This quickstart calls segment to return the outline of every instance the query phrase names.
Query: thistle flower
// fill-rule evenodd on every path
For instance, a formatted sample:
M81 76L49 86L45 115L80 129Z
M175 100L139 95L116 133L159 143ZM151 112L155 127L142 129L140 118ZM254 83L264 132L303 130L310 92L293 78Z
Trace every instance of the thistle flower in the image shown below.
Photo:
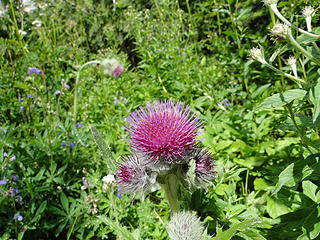
M311 24L312 18L315 14L315 11L313 7L311 6L306 6L303 11L302 14L306 21L306 23L308 31L311 31L312 29Z
M102 61L101 62L101 66L105 75L112 76L115 78L119 77L123 72L124 70L123 66L115 59L106 59Z
M259 48L254 48L256 47L252 48L249 52L249 56L254 60L264 64L265 62L266 64L266 60L265 60L263 51Z
M185 152L187 150L194 149L194 144L197 143L198 130L202 128L203 122L199 120L199 115L193 114L191 116L191 110L189 106L185 107L183 102L179 102L175 103L169 99L164 101L157 101L152 104L147 104L146 109L142 107L137 111L132 113L127 119L128 124L125 127L130 138L125 140L130 142L131 146L135 149L142 152L147 156L151 158L156 162L163 161L167 163L171 163L179 161L184 158Z
M288 39L289 37L289 28L286 24L282 24L278 23L279 24L275 24L273 28L271 30L271 34L277 39Z
M171 220L167 225L167 229L170 240L198 240L203 239L206 233L206 231L203 224L200 220L200 219L193 215L191 212L187 211L183 211L181 212L177 212L172 214Z
M144 157L136 153L122 157L123 161L118 170L117 174L117 180L118 190L120 194L124 193L124 192L136 194L137 192L141 191L145 192L151 184L150 179L148 175L146 170L147 162Z
M195 173L196 179L197 181L201 181L207 183L209 183L215 176L216 175L216 171L214 171L215 163L214 165L213 156L208 152L209 151L205 149L203 150L196 150L193 158L195 161Z

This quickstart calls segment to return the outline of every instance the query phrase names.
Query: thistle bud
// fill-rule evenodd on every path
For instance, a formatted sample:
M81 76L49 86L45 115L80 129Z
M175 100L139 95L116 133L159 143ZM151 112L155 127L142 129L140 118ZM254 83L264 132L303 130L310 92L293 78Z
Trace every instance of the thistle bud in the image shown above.
M293 72L295 77L298 77L297 74L296 58L293 56L289 57L286 62L287 62L287 66L288 64L291 68Z
M199 218L198 218L190 212L186 211L181 211L183 212L177 212L172 215L171 220L167 225L167 229L170 240L179 240L183 239L192 240L199 240L203 239L206 234L206 231L203 224L200 220Z
M263 51L259 48L254 48L256 47L252 48L249 52L249 55L252 59L260 62L261 63L266 63L266 60L265 60Z
M306 6L303 11L302 14L306 21L306 23L308 31L311 31L312 30L311 23L312 18L315 14L315 11L313 7L311 6Z
M101 62L101 66L105 75L109 76L113 76L114 78L118 78L123 73L124 69L124 67L115 59L106 59L102 61Z
M280 23L276 24L275 24L273 28L271 30L271 34L277 39L285 39L289 38L289 30L288 26L284 24L278 24Z

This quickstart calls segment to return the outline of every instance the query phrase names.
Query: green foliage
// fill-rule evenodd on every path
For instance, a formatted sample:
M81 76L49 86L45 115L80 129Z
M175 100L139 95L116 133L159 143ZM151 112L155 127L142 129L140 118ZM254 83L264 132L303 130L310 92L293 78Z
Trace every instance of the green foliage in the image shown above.
M102 177L114 173L121 156L130 150L122 135L125 118L139 106L154 100L167 98L184 101L206 121L203 143L215 157L217 177L207 189L190 189L182 205L187 209L196 211L212 239L318 239L320 234L320 192L319 131L320 123L319 40L292 29L293 37L304 50L284 41L271 42L268 31L274 24L273 17L261 1L224 0L220 1L162 1L150 0L128 1L94 0L60 1L34 1L35 10L28 12L28 6L19 6L21 1L1 1L7 10L0 18L0 179L0 200L0 239L167 239L166 224L170 218L168 203L162 190L151 193L144 200L139 196L120 195L115 183L105 183ZM80 66L89 61L116 57L126 68L120 78L106 77L99 65L87 67L81 73L77 120L72 118L76 76ZM295 25L304 28L304 18L299 15L306 4L317 7L318 1L279 1L278 7L281 13ZM280 71L272 72L269 68L247 60L247 51L258 44L263 47L268 63ZM283 61L293 54L297 60L298 76L303 82L286 77L293 70ZM319 34L319 13L312 18L313 33ZM37 67L41 73L28 74L28 67ZM41 26L35 25L34 20L42 21ZM189 171L190 183L195 176ZM196 168L192 160L189 166Z

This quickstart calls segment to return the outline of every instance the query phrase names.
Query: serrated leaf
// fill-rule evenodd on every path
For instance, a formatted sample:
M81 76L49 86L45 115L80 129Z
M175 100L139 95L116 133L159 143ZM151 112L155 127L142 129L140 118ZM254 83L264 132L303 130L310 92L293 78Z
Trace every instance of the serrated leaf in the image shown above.
M258 107L259 108L263 108L268 109L281 107L290 103L295 100L300 100L304 98L306 96L307 92L307 91L300 89L292 89L282 93L275 94L265 99L264 100Z
M124 227L120 225L120 224L109 218L105 216L98 216L98 220L99 219L110 227L120 238L120 239L131 240L138 240L140 239L140 235L136 236L139 232L136 232L133 234Z
M104 140L97 129L95 127L91 126L90 125L90 129L93 136L94 140L98 147L101 153L103 158L106 162L107 167L109 171L109 172L113 172L116 168L115 160L114 160L109 146Z

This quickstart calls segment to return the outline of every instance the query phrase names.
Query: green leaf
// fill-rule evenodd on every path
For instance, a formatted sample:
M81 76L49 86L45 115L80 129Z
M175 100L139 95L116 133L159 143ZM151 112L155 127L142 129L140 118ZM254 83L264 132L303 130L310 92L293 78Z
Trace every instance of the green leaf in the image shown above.
M319 201L318 200L316 196L316 191L318 187L317 185L308 180L307 181L303 181L302 183L303 193L305 195L315 202Z
M255 219L249 219L251 220L246 220L240 223L232 225L229 229L220 233L218 233L216 237L212 238L212 240L228 240L232 238L238 231L243 231L254 225L256 223L260 221Z
M133 234L124 227L123 227L118 223L111 219L105 216L98 216L98 220L99 219L106 224L114 231L115 231L118 236L119 234L120 239L131 240L136 240L140 239L140 236L135 236L139 233L137 232L136 232Z
M316 122L317 119L320 113L320 78L316 84L317 85L312 88L311 88L309 93L310 99L314 106L313 117L312 116L313 122L313 123Z
M307 91L300 89L292 89L282 93L275 94L265 99L264 100L258 107L259 108L263 108L268 109L281 107L288 104L294 100L300 100L304 98L306 96L307 92Z
M61 203L63 207L68 214L69 211L69 205L67 196L62 192L61 191L60 197Z
M251 98L254 99L257 97L264 91L268 88L269 88L271 84L266 84L262 86L261 86L251 94Z
M280 173L279 177L279 181L277 182L275 190L272 193L272 195L276 194L282 187L283 186L293 187L296 183L294 177L294 163L292 163L285 169Z
M37 210L31 221L31 223L37 221L40 216L45 209L47 205L47 201L45 201L47 200L43 201Z
M278 200L274 198L272 198L268 196L267 199L267 209L266 209L268 213L272 218L276 218L280 216L289 212L290 212L290 209L288 207Z

